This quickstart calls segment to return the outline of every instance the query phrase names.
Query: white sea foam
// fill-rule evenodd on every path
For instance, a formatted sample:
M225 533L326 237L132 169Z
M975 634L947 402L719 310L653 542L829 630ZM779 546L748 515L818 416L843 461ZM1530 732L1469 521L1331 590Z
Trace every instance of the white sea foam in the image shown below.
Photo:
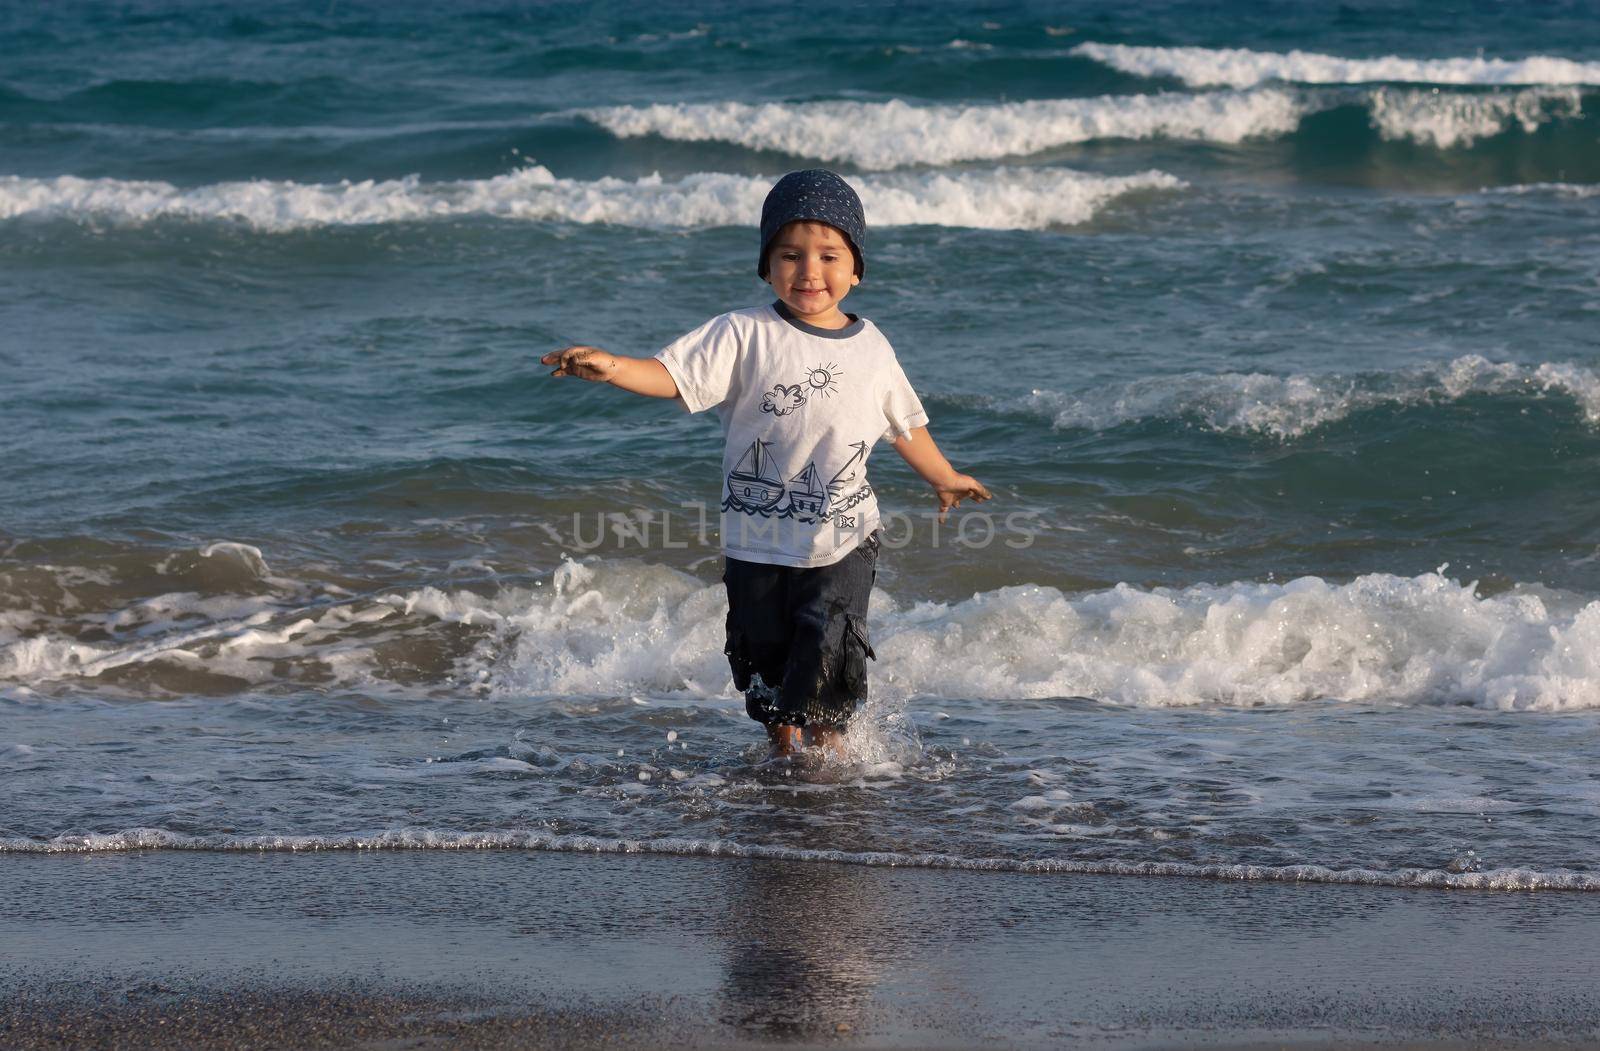
M1406 139L1437 148L1462 147L1517 126L1530 133L1542 124L1582 116L1581 93L1576 87L1468 93L1389 88L1345 92L1266 88L1247 91L1141 94L964 105L912 105L905 102L685 103L611 107L581 111L582 115L621 137L655 135L676 141L719 142L883 170L909 165L936 165L1028 155L1071 144L1104 140L1194 140L1228 144L1291 134L1308 114L1344 104L1367 107L1372 125L1387 139Z
M1574 609L1529 591L1481 599L1471 587L1432 573L1410 579L1377 573L1340 585L1309 576L1284 584L1241 583L1148 591L1125 586L1084 596L1035 585L999 589L953 605L922 603L885 614L877 648L881 680L887 689L995 699L1084 696L1141 706L1293 704L1321 698L1368 703L1466 703L1488 708L1556 710L1600 708L1600 601Z
M1039 584L1001 588L959 602L899 601L881 590L874 593L875 695L893 704L914 696L1004 700L1081 696L1134 706L1285 705L1324 699L1367 704L1461 703L1492 709L1560 711L1600 708L1600 603L1530 588L1482 598L1470 586L1433 573L1410 578L1375 573L1340 585L1310 576L1284 584L1247 582L1150 591L1127 586L1077 595ZM592 560L562 564L547 587L505 589L492 596L428 588L319 609L226 619L199 628L177 618L168 632L121 645L36 636L0 644L0 678L23 686L93 678L128 664L157 662L255 683L277 682L287 667L315 667L315 680L378 685L376 651L387 642L460 625L478 639L475 649L452 667L435 670L458 690L513 696L626 696L637 691L736 704L722 647L723 590L677 570L645 562Z
M1513 891L1600 891L1600 876L1584 872L1506 868L1477 872L1453 872L1435 869L1338 869L1312 864L1285 866L983 857L892 851L844 851L742 843L730 840L671 837L627 839L521 830L473 832L404 828L368 834L298 835L193 835L156 828L135 828L115 833L62 835L49 840L0 838L0 853L94 853L134 850L184 850L266 852L409 850L513 850L576 853L694 856L1045 875L1077 874L1210 879L1255 882L1331 883L1426 888Z
M1082 696L1141 706L1292 704L1326 697L1365 703L1469 703L1488 708L1557 710L1600 708L1600 601L1586 605L1526 591L1481 599L1471 587L1432 573L1410 579L1375 573L1343 585L1308 577L1286 584L1246 583L1148 591L1125 586L1078 596L1035 585L999 589L958 603L898 602L882 591L874 593L875 691L882 697L1036 698ZM555 594L495 600L506 627L488 681L495 692L616 694L639 688L732 696L721 648L722 592L662 567L599 563L571 565ZM442 615L466 618L487 606L473 595L438 596Z
M481 675L474 676L483 689L569 695L623 694L633 690L686 691L702 695L728 694L731 683L722 649L726 599L720 586L705 587L696 577L659 565L594 560L584 563L566 561L554 571L548 588L510 589L489 600L465 591L446 592L431 588L387 599L410 619L419 614L444 622L483 626L492 630L480 652Z
M1223 86L1242 88L1273 81L1318 84L1397 82L1449 85L1600 85L1600 64L1540 55L1511 60L1474 57L1423 59L1397 57L1347 58L1298 50L1285 53L1194 47L1156 47L1084 42L1070 52L1138 77L1175 77L1194 87Z
M1473 394L1518 394L1571 398L1589 425L1600 426L1600 373L1575 363L1546 363L1534 366L1492 362L1473 354L1439 366L1373 376L1242 373L1192 373L1142 379L1090 395L1071 395L1038 389L1019 403L1023 410L1047 414L1056 427L1101 430L1128 422L1149 418L1196 419L1215 431L1263 434L1289 440L1372 407L1450 402Z
M1439 148L1466 147L1480 139L1497 135L1516 127L1531 134L1544 124L1583 116L1581 90L1570 88L1537 88L1511 92L1457 93L1408 89L1380 88L1371 92L1368 101L1371 122L1385 139L1404 139Z
M361 681L370 671L371 647L343 637L353 627L390 617L393 611L386 607L336 606L284 618L281 603L267 597L237 596L206 599L189 592L158 595L100 619L105 626L125 630L138 628L129 642L85 642L57 634L33 633L0 641L0 681L41 682L94 679L124 667L162 662L249 684L267 684L278 680L283 670L274 662L309 661L345 681Z
M0 177L0 220L31 216L134 223L163 219L239 222L267 233L335 225L363 225L478 216L513 220L597 223L656 228L698 228L754 225L772 179L705 172L670 181L657 176L628 180L607 177L592 181L561 179L539 165L489 179L426 183L414 177L396 180L309 184L260 180L181 188L167 183L111 179ZM1173 176L1154 170L1127 176L1103 176L1059 168L998 168L984 171L873 176L852 178L877 226L927 224L992 229L1037 229L1085 223L1113 199L1134 191L1175 189L1184 185Z
M1234 144L1250 137L1282 135L1295 129L1310 102L1296 93L1270 89L1252 92L1176 93L1026 101L977 105L912 105L899 100L877 103L838 101L800 104L684 103L610 107L581 111L583 116L621 137L652 135L679 141L715 141L830 161L844 161L869 169L1022 156L1065 145L1103 139L1193 139Z
M1442 148L1471 145L1474 141L1506 132L1515 126L1529 135L1547 123L1584 118L1581 90L1574 87L1562 88L1531 88L1518 91L1462 94L1445 92L1386 88L1374 90L1370 106L1374 126L1388 139L1406 139Z
M1561 197L1587 198L1600 195L1600 184L1582 184L1551 182L1522 184L1499 187L1485 188L1482 193L1490 195L1511 195L1516 196L1545 195Z

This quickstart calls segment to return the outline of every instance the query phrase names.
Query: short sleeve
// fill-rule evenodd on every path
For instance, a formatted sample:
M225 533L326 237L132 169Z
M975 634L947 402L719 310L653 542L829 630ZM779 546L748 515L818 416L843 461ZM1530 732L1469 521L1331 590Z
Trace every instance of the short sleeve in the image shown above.
M725 314L714 318L669 344L655 355L671 376L686 407L693 413L716 407L729 397L740 349L740 336L730 316Z
M882 404L886 427L882 436L884 440L892 440L904 436L917 427L925 426L928 422L928 416L898 361L891 353Z

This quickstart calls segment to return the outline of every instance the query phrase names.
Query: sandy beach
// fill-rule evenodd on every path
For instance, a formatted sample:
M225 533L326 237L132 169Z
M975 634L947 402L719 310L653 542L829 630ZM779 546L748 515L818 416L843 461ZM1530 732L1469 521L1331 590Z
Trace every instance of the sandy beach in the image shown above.
M1219 881L977 873L716 859L507 852L279 854L161 852L6 859L0 913L4 987L0 1040L5 1047L530 1047L819 1045L877 1047L1600 1046L1595 967L1600 957L1600 899L1588 894L1515 895L1364 887L1243 884Z

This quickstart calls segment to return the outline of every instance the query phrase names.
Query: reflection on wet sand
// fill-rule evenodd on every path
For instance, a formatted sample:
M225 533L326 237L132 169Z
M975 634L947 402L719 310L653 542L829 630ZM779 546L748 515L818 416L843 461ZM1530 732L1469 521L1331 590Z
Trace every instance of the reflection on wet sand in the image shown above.
M727 897L718 932L725 945L725 977L717 1010L719 1021L745 1036L787 1039L823 1038L859 1031L882 1002L876 987L901 956L891 881L869 868L849 865L752 862L730 868L719 883ZM768 782L771 835L817 849L849 849L848 839L874 820L871 803L858 807L844 826L818 818L839 805L839 792L816 794L782 777ZM793 771L801 782L815 779L819 771Z
M731 899L724 929L728 950L718 1020L747 1036L814 1038L859 1030L867 1019L876 987L891 962L883 952L882 930L893 921L880 897L883 881L866 869L842 865L794 865L760 863L738 866L738 874L726 882Z

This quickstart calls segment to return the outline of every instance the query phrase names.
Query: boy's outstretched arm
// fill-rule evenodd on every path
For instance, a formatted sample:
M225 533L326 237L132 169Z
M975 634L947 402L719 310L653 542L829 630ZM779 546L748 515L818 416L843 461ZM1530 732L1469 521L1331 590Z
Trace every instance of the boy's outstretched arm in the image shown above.
M555 377L572 376L596 382L603 382L642 395L664 398L676 398L679 394L677 386L663 364L654 358L632 358L607 352L599 348L578 345L542 355L541 364L558 366L550 375Z
M893 440L892 445L896 451L937 493L940 505L939 518L942 523L951 507L959 506L961 499L970 498L979 501L990 499L992 495L988 489L974 478L956 471L939 450L925 427L916 427L905 435Z

